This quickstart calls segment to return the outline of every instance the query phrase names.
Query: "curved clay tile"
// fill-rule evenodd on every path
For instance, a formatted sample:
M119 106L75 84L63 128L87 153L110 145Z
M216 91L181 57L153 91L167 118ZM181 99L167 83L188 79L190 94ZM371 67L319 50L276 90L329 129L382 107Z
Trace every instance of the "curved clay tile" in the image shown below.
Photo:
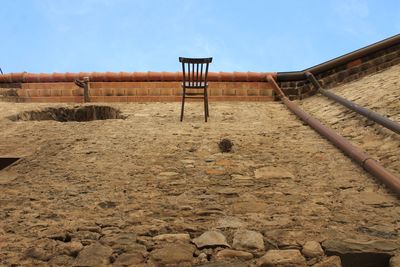
M13 81L21 81L23 80L24 74L25 73L21 72L19 73L11 73L10 76L10 80Z
M125 82L129 82L133 81L131 75L131 73L127 72L120 72L120 77L121 81Z
M182 72L152 72L147 72L86 72L72 73L68 72L64 73L56 73L48 74L42 73L38 74L30 73L9 73L0 75L0 83L21 82L33 83L38 82L72 82L76 79L82 79L85 77L89 77L91 82L135 82L176 81L178 82L182 80ZM208 80L212 82L265 82L267 75L271 75L272 77L276 77L276 73L246 72L210 72L208 75Z
M39 77L39 81L44 82L51 82L56 81L53 78L52 74L41 73Z
M53 73L53 79L57 81L64 82L66 82L66 74L64 73Z
M234 72L233 75L233 81L238 82L244 82L248 81L248 76L247 72Z
M78 76L78 79L83 79L85 77L90 77L91 73L89 72L79 72L77 76Z
M0 83L5 83L7 80L8 74L2 74L4 75L0 75Z
M133 76L134 81L141 82L147 81L147 73L145 72L135 72L134 71Z
M117 73L113 72L104 72L103 79L102 81L107 82L112 82L116 81L118 77Z
M208 75L208 81L219 81L219 73L213 72L209 72Z
M251 81L266 81L267 78L265 74L257 72L248 72L248 79Z
M79 79L78 75L77 75L74 73L67 72L65 75L65 80L68 82L72 82L76 79Z
M162 75L163 81L177 81L177 79L178 73L176 72L162 72ZM181 77L181 75L179 72L180 76L178 77Z
M220 72L219 75L220 79L218 80L222 81L226 81L229 82L233 81L233 73L229 72Z
M92 73L91 73L90 77L90 81L96 82L100 82L104 81L104 73L100 72L94 72Z
M153 72L149 71L147 74L148 74L147 79L148 77L148 81L162 81L162 79L161 72Z
M37 74L29 73L25 73L23 81L26 82L39 82L39 75Z

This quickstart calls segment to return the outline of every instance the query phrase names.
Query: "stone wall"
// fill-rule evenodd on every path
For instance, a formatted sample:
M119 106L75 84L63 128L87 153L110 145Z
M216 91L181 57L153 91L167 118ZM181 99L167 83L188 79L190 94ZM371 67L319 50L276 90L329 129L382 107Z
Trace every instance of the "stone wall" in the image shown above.
M398 44L365 56L320 73L315 76L317 78L324 89L327 89L359 79L371 74L384 70L400 63L400 44ZM301 81L280 82L279 85L290 99L302 99L316 93L312 85L306 80L299 80Z

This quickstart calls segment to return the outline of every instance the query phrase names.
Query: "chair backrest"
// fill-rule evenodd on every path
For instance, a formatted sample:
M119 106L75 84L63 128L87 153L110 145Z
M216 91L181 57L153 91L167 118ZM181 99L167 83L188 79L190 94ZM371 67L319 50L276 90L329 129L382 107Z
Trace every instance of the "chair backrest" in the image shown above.
M207 85L208 73L208 69L209 65L212 61L212 57L208 58L189 58L179 57L179 61L182 63L183 77L183 82L186 86L186 84L190 86L205 86Z

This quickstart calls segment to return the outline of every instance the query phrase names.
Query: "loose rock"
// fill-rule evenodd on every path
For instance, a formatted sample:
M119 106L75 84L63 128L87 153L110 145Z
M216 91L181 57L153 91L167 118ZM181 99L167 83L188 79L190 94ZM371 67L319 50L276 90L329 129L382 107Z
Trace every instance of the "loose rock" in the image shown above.
M229 259L235 258L243 260L249 260L253 258L253 254L249 252L236 250L228 249L224 249L222 250L217 252L216 256L214 257L218 260Z
M117 234L105 236L100 239L101 244L109 246L114 250L120 253L125 252L141 251L145 251L147 250L145 246L137 243L136 244L137 238L136 234L132 233L119 233L121 234Z
M193 257L194 247L190 245L182 244L167 244L166 246L158 249L153 250L150 255L150 260L157 265L172 265L187 264L191 264Z
M228 217L223 217L219 219L216 223L216 228L239 228L245 225L243 221L237 217L227 216Z
M127 244L134 243L137 241L137 237L136 234L132 233L120 233L116 234L112 234L103 236L100 240L101 243L109 246L113 246L117 244L122 244L126 245Z
M275 230L268 231L264 231L264 236L268 237L268 242L274 245L273 246L273 247L278 248L285 250L293 249L297 250L301 250L302 249L302 245L298 242L299 236L298 238L298 233L288 230L279 229L275 229Z
M256 266L267 267L306 267L307 265L305 258L302 256L299 250L269 250L264 256L257 260L256 264L258 265Z
M73 266L75 258L65 255L58 255L53 257L48 261L48 265L51 266Z
M196 238L195 237L192 241L199 249L203 248L212 247L219 247L217 246L224 247L230 247L226 240L226 238L221 232L217 231L207 231L200 236Z
M83 248L83 247L82 243L74 241L66 243L59 243L57 247L57 250L59 254L64 254L69 256L76 257L78 254Z
M119 255L115 262L113 264L116 266L132 266L132 265L144 263L145 259L144 255L140 252L129 252L131 253L126 253Z
M74 266L100 266L109 264L109 259L113 251L110 247L102 245L99 243L94 243L84 248L79 254L75 261L75 262Z
M233 245L232 247L239 250L264 250L264 244L263 235L260 233L255 231L245 230L238 230L234 235L233 241Z
M36 242L34 246L25 251L25 256L27 257L36 259L44 261L48 261L56 252L57 241L50 239L41 239Z
M362 241L350 239L345 240L327 240L322 243L322 245L325 249L325 251L334 252L342 254L353 253L361 253L365 252L380 253L390 252L394 251L399 248L397 242L389 240Z
M393 256L390 260L389 265L389 267L400 267L400 255L395 255L397 256Z
M87 231L78 231L72 234L72 236L73 240L78 241L87 241L91 243L93 243L93 241L97 241L101 236L101 234L95 232Z
M189 242L190 240L190 235L185 233L180 233L182 234L164 234L158 235L153 237L153 241L159 241L174 242L178 241L185 242Z
M195 263L198 264L207 263L208 261L208 257L206 253L203 252L201 253L197 256L196 261Z
M320 257L324 255L324 252L319 242L313 241L307 241L304 245L302 250L302 254L307 257L310 258Z

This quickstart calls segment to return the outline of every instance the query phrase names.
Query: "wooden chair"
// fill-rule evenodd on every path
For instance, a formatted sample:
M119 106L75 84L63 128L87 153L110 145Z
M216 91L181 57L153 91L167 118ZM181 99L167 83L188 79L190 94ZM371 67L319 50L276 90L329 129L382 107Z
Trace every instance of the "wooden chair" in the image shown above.
M205 121L206 123L209 116L208 97L208 91L207 93L208 85L207 79L208 77L208 71L209 65L212 61L212 58L189 58L179 57L179 61L182 63L183 77L182 87L183 89L181 114L180 121L183 121L185 98L204 98L204 103ZM202 92L198 92L197 90L202 90ZM197 92L192 92L196 90Z

